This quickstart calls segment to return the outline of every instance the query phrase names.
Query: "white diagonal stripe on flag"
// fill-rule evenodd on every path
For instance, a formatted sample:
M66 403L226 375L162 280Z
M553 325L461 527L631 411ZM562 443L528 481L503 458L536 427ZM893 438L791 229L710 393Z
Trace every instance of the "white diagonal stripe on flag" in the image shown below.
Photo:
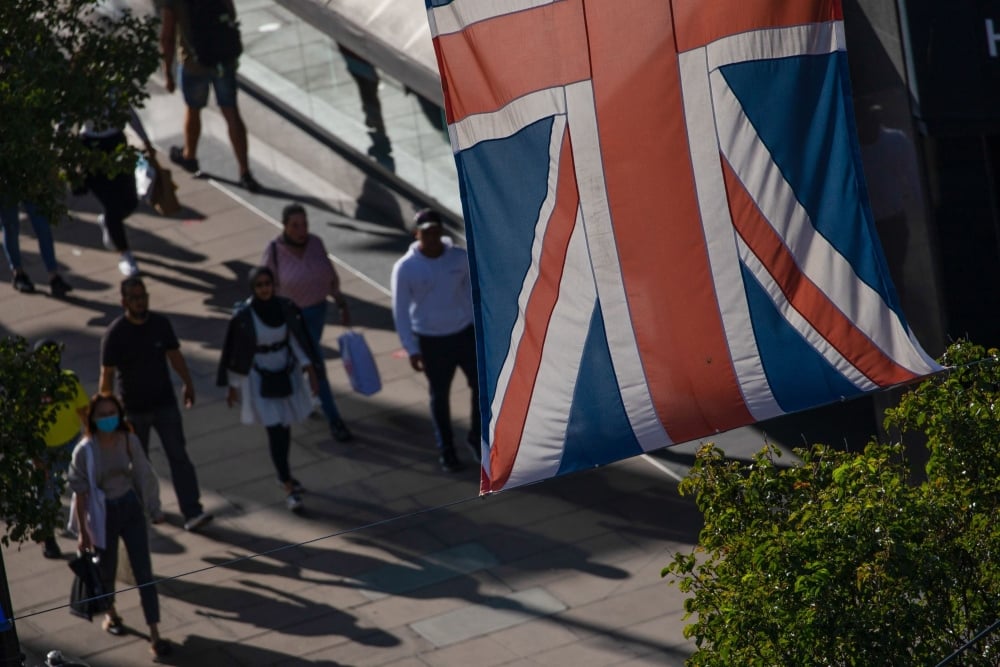
M531 249L531 261L522 282L518 297L518 313L510 335L510 343L499 374L491 408L492 418L489 423L489 442L494 442L498 415L506 395L525 328L524 316L531 294L538 279L541 254L549 222L556 203L557 189L560 168L559 158L566 125L566 116L555 116L550 136L548 180L547 195L541 206L534 228L534 236Z
M450 124L448 129L453 151L457 153L472 147L483 141L507 138L537 121L552 116L565 115L565 90L560 86L536 91L514 100L494 112L471 115L457 122Z
M534 388L526 416L522 438L507 485L518 485L554 476L560 467L574 394L579 378L581 361L596 302L596 292L587 251L585 234L578 210L576 219L568 247L557 299L547 329Z
M859 278L852 265L814 227L808 214L799 202L794 191L783 176L720 72L716 70L711 74L713 97L720 130L719 137L723 154L769 224L782 239L802 273L819 288L842 313L888 357L897 364L917 374L927 373L927 361L913 344L909 332L875 290Z
M640 355L629 309L607 195L592 84L586 81L566 86L567 114L570 124L575 169L588 246L613 365L627 415L639 445L646 451L668 445L672 442L658 416L650 391Z
M705 48L680 53L681 86L688 136L703 139L689 144L699 208L717 300L733 367L745 402L755 420L763 420L783 413L768 383L754 337L746 334L753 331L739 260L739 255L720 160L720 150L717 142L710 139L717 136Z
M805 55L823 55L847 49L842 20L822 23L751 31L728 36L715 41L705 47L707 51L708 70L712 71L730 64L758 60L781 58Z
M775 306L784 319L843 376L862 391L871 391L877 389L878 385L870 380L845 358L818 332L789 303L767 269L740 238L739 241L741 259L751 273L756 277L762 288L770 297Z

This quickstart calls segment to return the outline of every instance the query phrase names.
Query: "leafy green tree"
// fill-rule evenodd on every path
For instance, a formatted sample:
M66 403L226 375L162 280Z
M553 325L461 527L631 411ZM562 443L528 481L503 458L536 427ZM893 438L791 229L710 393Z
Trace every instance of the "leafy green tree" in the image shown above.
M110 4L99 0L3 0L0 4L0 192L0 201L31 201L56 221L65 209L64 202L67 187L79 186L82 174L93 169L132 170L137 154L130 149L109 157L84 146L77 135L84 123L96 120L114 127L125 127L130 105L137 106L146 98L145 83L158 64L157 29L152 20L123 11L110 17L100 10Z
M34 353L23 338L0 338L0 441L4 444L0 456L0 517L4 519L5 532L0 538L3 545L39 538L52 533L59 519L60 503L58 499L48 502L42 501L42 489L46 474L38 464L46 448L43 437L45 428L53 422L53 415L47 406L51 403L73 399L73 387L59 369L58 355L50 351Z
M871 442L862 453L843 452L821 445L795 451L800 460L791 465L777 465L778 450L767 446L748 464L730 460L711 444L702 449L680 492L694 495L705 520L698 544L691 553L678 553L662 572L688 594L686 636L695 638L697 649L686 664L693 666L933 666L1000 617L1000 523L1000 359L997 352L962 341L950 347L942 361L953 369L927 380L903 396L898 406L886 412L886 430L925 442L930 454L925 476L916 482L901 442ZM962 666L1000 664L1000 636L988 635L962 657Z

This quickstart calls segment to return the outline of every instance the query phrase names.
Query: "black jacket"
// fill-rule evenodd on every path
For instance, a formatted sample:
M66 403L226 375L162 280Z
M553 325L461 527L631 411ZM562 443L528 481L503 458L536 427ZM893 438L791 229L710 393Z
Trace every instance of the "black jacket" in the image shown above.
M256 336L249 299L239 304L228 325L217 374L217 386L228 386L228 371L243 375L249 374L257 346ZM280 302L289 332L310 358L313 366L319 370L323 361L320 353L307 332L301 310L290 300L284 297L274 296Z

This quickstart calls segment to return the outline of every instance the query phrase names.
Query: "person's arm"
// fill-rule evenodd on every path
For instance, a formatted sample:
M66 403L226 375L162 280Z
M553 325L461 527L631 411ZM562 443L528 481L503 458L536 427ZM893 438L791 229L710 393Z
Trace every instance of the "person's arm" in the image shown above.
M391 278L391 288L394 323L402 345L409 355L411 367L417 371L423 371L423 362L415 336L412 330L409 308L412 297L400 262L393 267Z
M78 533L78 548L81 552L89 550L94 544L88 528L87 517L89 505L89 490L90 486L89 475L85 461L86 451L82 449L83 444L78 444L72 453L69 467L67 471L67 480L71 489L73 489L76 498L74 510L74 516Z
M195 400L195 394L192 381L187 364L179 349L175 348L166 351L167 358L171 366L183 382L182 389L184 405L187 408L193 407Z
M329 294L339 309L341 324L345 327L350 327L351 323L349 310L347 301L341 291L340 286L340 279L335 267L331 261L332 276Z
M278 282L277 239L272 239L265 247L260 260L259 265L269 268L274 276L274 280Z
M100 374L99 393L103 395L111 395L114 391L114 376L116 369L114 366L104 366L102 365Z
M78 550L81 552L89 551L93 545L93 541L87 526L87 508L89 505L89 492L77 492L77 500L75 508L77 521L79 527L78 542Z
M174 66L176 50L176 38L177 23L176 14L172 8L164 7L160 11L161 23L159 41L163 64L166 90L171 93L175 90L176 86L174 78Z
M317 396L319 389L318 375L316 369L311 365L307 365L305 368L309 383L311 394L313 396Z

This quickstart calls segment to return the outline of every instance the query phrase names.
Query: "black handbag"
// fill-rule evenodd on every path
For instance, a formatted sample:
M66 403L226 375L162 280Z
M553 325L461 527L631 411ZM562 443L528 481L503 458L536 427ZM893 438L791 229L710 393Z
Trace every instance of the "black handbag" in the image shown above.
M260 395L264 398L285 398L293 394L292 377L294 366L290 362L284 369L274 371L263 369L254 364L254 368L258 373L260 377Z
M94 615L99 614L109 609L112 604L112 599L107 595L101 578L96 554L86 553L77 553L75 558L69 561L68 565L75 575L72 583L70 595L70 613L90 621Z
M295 365L288 342L287 332L285 339L270 345L258 345L256 351L261 353L277 351L281 349L287 349L288 362L285 368L278 370L271 370L263 369L254 362L253 367L260 376L260 397L276 399L291 396L293 392L292 375Z

